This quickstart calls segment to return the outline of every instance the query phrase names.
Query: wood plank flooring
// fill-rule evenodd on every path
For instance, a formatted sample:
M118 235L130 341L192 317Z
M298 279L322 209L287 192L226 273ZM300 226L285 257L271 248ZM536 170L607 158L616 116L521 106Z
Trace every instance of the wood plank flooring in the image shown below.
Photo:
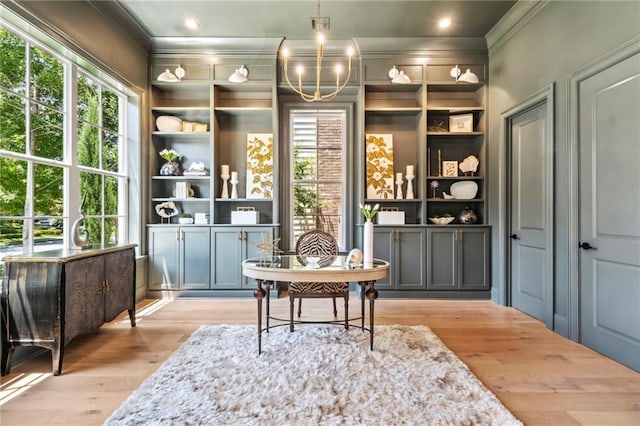
M527 425L640 425L640 374L613 361L581 345L563 338L546 329L542 323L513 309L500 306L487 301L378 300L376 304L376 324L428 325L440 338L513 413ZM3 426L20 425L99 425L201 324L256 324L256 302L252 299L163 299L140 302L138 309L138 327L131 329L126 313L100 329L98 333L77 337L66 349L62 376L51 376L51 358L49 352L14 367L10 375L3 377L0 389L0 422ZM303 315L306 319L324 319L331 314L330 300L304 300ZM272 314L286 318L288 314L288 299L272 300ZM360 303L353 295L350 308L356 315Z

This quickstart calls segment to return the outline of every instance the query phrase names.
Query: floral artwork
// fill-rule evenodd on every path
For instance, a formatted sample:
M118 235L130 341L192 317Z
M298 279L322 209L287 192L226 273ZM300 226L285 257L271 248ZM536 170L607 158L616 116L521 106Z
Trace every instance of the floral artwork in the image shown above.
M367 134L366 139L366 198L371 199L394 199L393 174L393 138L391 134Z
M271 199L273 196L272 192L273 188L273 134L258 134L248 133L247 138L246 198L265 199Z

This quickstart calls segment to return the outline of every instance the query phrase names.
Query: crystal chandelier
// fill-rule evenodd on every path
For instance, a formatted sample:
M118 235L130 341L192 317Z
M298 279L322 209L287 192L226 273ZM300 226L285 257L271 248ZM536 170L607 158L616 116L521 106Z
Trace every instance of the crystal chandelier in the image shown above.
M284 69L284 75L287 82L293 91L301 96L304 101L309 102L332 100L344 88L350 79L353 50L350 46L347 51L348 59L348 70L346 78L342 84L340 82L340 76L342 72L342 68L340 64L336 65L334 69L336 76L336 84L335 89L330 93L322 94L320 89L321 81L321 73L323 57L324 43L325 39L322 30L329 29L329 17L320 17L320 0L318 0L316 10L316 18L312 20L316 35L316 77L315 90L313 94L304 92L302 86L302 75L304 71L303 67L299 64L296 68L298 79L297 87L292 84L288 75L288 59L289 53L287 48L283 49Z

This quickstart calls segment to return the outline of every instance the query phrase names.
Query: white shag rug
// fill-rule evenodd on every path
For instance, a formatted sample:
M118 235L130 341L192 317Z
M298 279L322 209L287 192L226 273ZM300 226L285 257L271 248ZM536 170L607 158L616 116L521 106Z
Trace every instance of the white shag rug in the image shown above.
M205 326L201 327L106 420L106 425L434 425L522 425L502 404L428 328L423 326L379 326L375 327L374 350L369 351L369 334L353 326L347 331L339 326L298 325L292 334L287 327L276 327L263 335L263 354L257 354L257 330L255 326Z

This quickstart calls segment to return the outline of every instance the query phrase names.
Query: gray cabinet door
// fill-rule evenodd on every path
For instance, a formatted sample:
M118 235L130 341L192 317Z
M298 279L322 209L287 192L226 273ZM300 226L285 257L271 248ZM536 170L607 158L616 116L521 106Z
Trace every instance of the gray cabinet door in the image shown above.
M182 260L181 265L182 269L181 274L181 287L187 289L208 289L209 287L211 276L210 272L211 256L210 232L208 227L183 227L181 230L181 249Z
M241 287L241 263L242 255L241 251L242 233L242 228L221 228L212 230L211 241L211 252L213 255L213 266L211 286L212 289L236 289Z
M455 239L456 233L456 229L452 228L431 228L427 230L427 290L453 290L457 289L457 245Z
M377 280L375 285L377 289L394 289L394 281L393 277L397 268L395 261L395 250L393 238L393 229L387 228L380 228L374 225L373 254L374 258L384 260L390 263L389 272L385 278Z
M107 322L112 321L125 308L131 311L135 306L135 253L133 249L129 249L105 255L105 274L107 285L105 296L104 321Z
M149 231L149 280L150 278L149 287L151 290L174 289L179 289L179 227L163 227L161 228L151 228Z
M425 269L426 252L425 248L426 242L424 229L409 229L395 228L393 235L395 242L395 255L394 264L397 266L394 272L395 288L399 290L416 290L425 289L425 278L426 274Z
M490 250L490 235L488 229L460 229L458 232L458 242L459 266L458 285L461 290L490 290L490 277L489 270L490 260L488 257Z

